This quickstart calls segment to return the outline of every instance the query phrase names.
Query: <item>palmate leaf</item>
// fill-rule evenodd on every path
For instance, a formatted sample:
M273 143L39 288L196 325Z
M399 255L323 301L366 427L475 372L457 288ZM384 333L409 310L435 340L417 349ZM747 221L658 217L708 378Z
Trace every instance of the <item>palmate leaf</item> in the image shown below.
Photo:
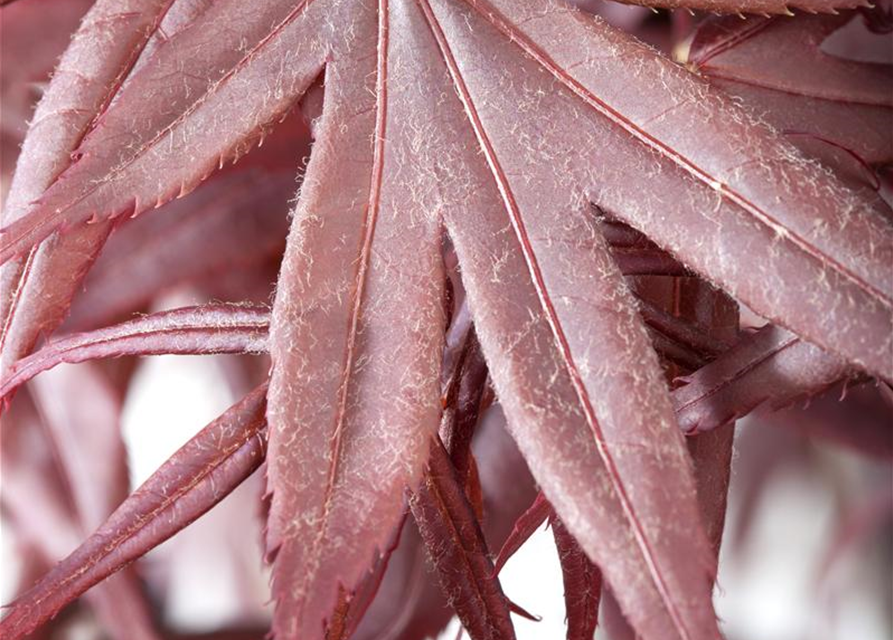
M264 418L266 385L250 394L201 431L177 452L118 508L102 526L76 550L9 606L8 614L0 621L0 635L5 638L22 638L54 616L65 605L91 587L135 560L188 525L211 508L257 469L264 457L266 422Z
M870 202L801 158L793 148L689 73L592 19L558 4L442 0L269 2L258 5L221 0L167 42L127 84L78 151L78 159L26 217L4 230L0 259L16 255L58 227L149 208L194 186L221 162L238 157L283 116L324 68L324 106L277 293L271 341L274 368L270 396L270 547L278 553L274 570L275 632L282 637L319 638L342 585L352 589L370 565L402 513L401 489L418 481L440 410L438 357L443 344L441 217L455 245L486 359L515 438L560 517L591 559L599 564L643 638L716 638L709 593L714 562L698 519L692 474L654 353L588 203L637 228L689 267L723 286L759 312L859 365L890 378L889 224Z

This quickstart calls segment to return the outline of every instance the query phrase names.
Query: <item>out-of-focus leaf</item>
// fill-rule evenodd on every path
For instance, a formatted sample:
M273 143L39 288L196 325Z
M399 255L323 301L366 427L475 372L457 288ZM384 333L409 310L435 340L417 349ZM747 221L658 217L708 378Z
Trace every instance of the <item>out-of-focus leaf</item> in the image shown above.
M0 54L6 62L3 75L0 79L0 93L3 97L3 117L0 123L0 137L18 144L22 141L27 130L27 122L31 118L35 103L59 58L69 43L80 21L92 4L94 0L67 0L55 3L51 10L47 10L47 2L23 2L14 7L4 9L0 21L0 29L3 37L0 43ZM5 172L7 161L15 163L15 157L9 158L3 157L3 168ZM35 38L39 38L40 46L34 46Z
M883 383L866 382L861 384L855 383L851 386L845 381L808 400L805 407L793 406L782 411L772 413L758 412L759 419L767 425L784 429L793 429L807 436L843 446L873 458L893 460L893 410L883 399L878 385Z
M126 497L128 490L127 454L120 432L120 403L114 391L94 368L86 367L75 371L71 369L58 370L48 379L39 380L32 388L32 394L52 440L54 452L63 473L76 515L75 522L70 523L73 535L90 533L104 522ZM126 568L100 590L93 603L107 631L118 640L151 640L158 637L153 628L149 609L134 571Z
M554 515L552 508L542 492L539 492L531 505L516 521L510 534L501 547L494 565L494 573L498 573L506 563L542 524Z
M567 624L567 640L592 640L597 625L602 586L601 572L591 562L572 536L558 518L552 518L551 523L563 577Z
M65 605L91 587L122 568L191 523L220 501L259 466L264 457L266 423L264 418L266 386L256 390L206 427L175 454L119 507L105 523L78 548L52 570L37 584L10 604L8 613L0 622L0 635L11 640L23 637L52 617Z
M170 203L151 216L144 216L119 227L109 240L94 267L84 281L84 292L75 297L69 317L63 329L80 331L97 328L140 309L156 297L177 285L200 283L208 279L225 280L224 285L238 278L241 271L255 271L261 263L279 255L284 248L288 224L287 201L294 187L293 177L282 173L272 176L250 170L214 178L186 198Z
M94 331L66 336L49 343L46 347L16 363L0 385L0 398L5 397L18 387L40 373L63 363L76 363L94 359L136 355L181 354L258 353L267 351L267 335L270 320L269 309L228 305L209 305L201 307L189 307L153 314Z
M73 481L60 473L61 442L51 442L49 426L55 430L69 428L63 419L54 425L46 425L39 414L30 394L24 393L3 419L2 476L3 487L2 504L4 515L14 524L17 541L34 546L46 566L51 566L71 552L79 543L79 535L90 526L83 516L83 510L95 510L97 505L115 494L122 486L79 486L78 494L89 492L93 495L77 501L72 496ZM155 637L134 571L127 570L86 594L90 606L111 636L117 640L151 640ZM72 420L84 427L94 427L100 432L116 426L105 421L101 411L97 411L98 426L85 421L82 413ZM68 391L78 391L64 387L52 399L59 405L69 399ZM93 378L87 385L97 384ZM94 499L104 492L104 498Z
M848 149L870 164L893 162L893 129L889 126L893 115L893 66L849 60L825 52L822 46L827 37L852 20L862 20L859 14L846 13L832 16L799 16L795 19L752 17L745 20L735 17L706 20L699 28L688 52L687 63L709 78L711 82L740 99L779 130L792 133L791 143L800 146L822 140L832 143L818 146L820 150L833 154L835 145ZM893 44L889 35L874 35L866 31L862 37L889 49ZM806 152L814 152L817 145L811 144Z
M680 428L687 433L698 433L711 430L748 413L761 404L777 409L821 392L836 382L849 371L844 362L779 327L769 325L741 339L737 345L714 361L684 379L685 384L672 393Z
M412 512L448 600L460 619L464 628L474 640L512 640L515 636L509 613L509 604L494 573L485 540L474 513L443 445L438 441L431 449L431 456L424 481L410 500Z

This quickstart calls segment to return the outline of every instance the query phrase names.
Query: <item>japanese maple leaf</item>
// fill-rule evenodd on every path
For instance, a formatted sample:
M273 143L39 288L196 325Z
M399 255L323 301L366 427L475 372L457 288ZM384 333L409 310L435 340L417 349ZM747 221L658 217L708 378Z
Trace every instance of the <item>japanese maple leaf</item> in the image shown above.
M279 278L269 340L273 363L266 413L269 425L268 480L272 495L267 541L273 560L274 632L280 638L322 638L342 589L353 590L388 544L404 512L403 491L419 484L442 410L440 377L446 315L442 244L445 231L455 249L484 356L514 437L559 519L600 571L642 638L706 639L720 636L709 599L716 560L700 522L693 473L660 367L634 302L610 253L590 204L636 228L691 269L725 289L764 316L868 372L893 380L891 349L893 229L880 201L847 187L703 80L592 17L553 0L277 0L259 4L222 0L203 9L132 75L77 146L71 166L2 230L0 260L12 260L57 231L82 232L82 223L142 212L188 191L226 161L238 159L267 134L317 78L323 77L323 103Z

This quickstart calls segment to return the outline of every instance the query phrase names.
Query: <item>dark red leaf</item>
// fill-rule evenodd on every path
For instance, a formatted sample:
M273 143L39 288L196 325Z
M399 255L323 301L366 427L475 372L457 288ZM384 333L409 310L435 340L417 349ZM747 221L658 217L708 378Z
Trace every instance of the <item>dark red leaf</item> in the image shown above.
M516 521L510 534L501 547L494 565L494 574L498 573L505 564L536 531L545 522L554 515L552 507L542 492L539 492L531 505Z
M431 457L425 479L410 501L412 512L448 600L473 640L511 640L516 636L510 620L508 603L493 572L493 567L483 534L446 451L438 440L431 449Z
M685 384L672 393L680 427L688 434L708 431L746 414L763 403L776 409L819 393L835 383L849 371L844 362L778 327L769 325L744 338L730 351L683 380Z
M563 576L567 623L567 640L592 640L597 626L602 585L601 572L591 562L572 536L558 518L552 518L551 523Z

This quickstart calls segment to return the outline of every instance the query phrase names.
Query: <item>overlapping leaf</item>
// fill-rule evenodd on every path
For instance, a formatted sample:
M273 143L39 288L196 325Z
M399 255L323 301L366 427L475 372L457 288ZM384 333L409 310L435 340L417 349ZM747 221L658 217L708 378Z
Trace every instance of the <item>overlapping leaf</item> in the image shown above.
M746 414L763 403L777 409L819 393L827 389L848 373L845 363L778 327L769 325L744 338L732 349L684 380L685 384L673 392L673 400L680 426L687 433L710 431Z
M795 21L782 18L715 19L705 22L696 33L687 56L687 63L732 95L736 96L779 130L787 132L792 142L816 153L829 164L839 164L835 155L845 150L871 165L893 162L893 132L889 126L893 113L893 98L889 89L893 81L893 65L849 60L825 52L822 46L827 37L852 21L862 20L860 15L844 14L838 16L800 16ZM866 33L860 37L875 41L878 47L891 47L891 37ZM864 169L857 166L856 177L865 180Z
M588 203L637 228L691 269L726 288L760 313L858 365L891 379L890 223L871 201L802 159L790 145L690 74L593 19L547 0L524 5L503 0L311 0L254 4L221 0L168 42L132 77L77 152L78 160L27 215L6 228L0 241L0 259L10 259L59 228L149 208L193 187L221 162L238 157L267 132L324 68L324 103L316 143L295 217L273 311L270 484L273 495L268 543L276 555L273 589L278 603L274 630L280 637L320 638L341 586L351 590L369 567L402 513L401 491L418 480L439 414L439 367L443 328L440 217L455 245L486 360L511 427L536 477L573 536L601 568L643 638L716 638L709 588L714 561L699 522L692 472L647 335Z
M108 104L170 6L173 0L99 0L88 13L56 70L53 80L37 108L23 146L13 181L3 209L3 226L24 220L32 205L70 164L72 155L97 117ZM30 352L41 335L50 334L61 322L80 283L113 228L110 222L73 230L66 236L55 235L27 255L0 266L0 374L4 374L16 359Z
M18 597L0 623L0 633L5 638L22 638L54 615L66 604L100 581L111 575L173 535L210 509L253 472L263 460L265 451L265 385L252 393L202 430L172 457L117 509L105 523L77 549L28 591Z

